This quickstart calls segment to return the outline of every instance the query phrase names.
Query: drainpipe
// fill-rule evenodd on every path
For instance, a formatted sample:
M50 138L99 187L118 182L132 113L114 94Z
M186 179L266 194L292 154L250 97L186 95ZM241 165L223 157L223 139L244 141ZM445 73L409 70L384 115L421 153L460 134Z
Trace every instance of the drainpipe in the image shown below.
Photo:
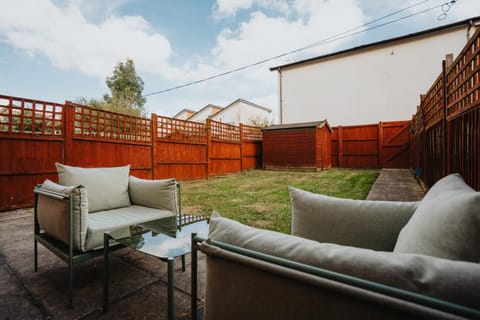
M283 124L283 101L282 82L282 72L281 68L278 68L278 72L279 76L278 75L279 87L279 118L280 124Z

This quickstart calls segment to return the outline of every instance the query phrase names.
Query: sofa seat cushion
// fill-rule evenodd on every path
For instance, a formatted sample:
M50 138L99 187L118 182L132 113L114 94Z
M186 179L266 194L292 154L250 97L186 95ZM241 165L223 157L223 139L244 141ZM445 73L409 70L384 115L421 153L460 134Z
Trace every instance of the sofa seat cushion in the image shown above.
M480 192L476 192L466 184L460 175L452 174L441 179L429 190L410 220L400 232L394 251L400 253L412 253L429 255L442 258L475 262L480 262Z
M172 211L156 209L141 206L133 205L132 206L97 212L89 215L89 223L87 233L86 246L86 250L97 249L103 247L103 242L104 232L145 222L156 219L171 217L175 215Z
M130 201L128 189L130 165L119 167L95 168L88 168L74 167L58 163L56 163L57 170L60 184L69 186L74 185L82 185L86 187L88 194L89 213L123 207L130 206Z
M218 241L279 257L380 283L473 307L480 308L480 265L472 263L442 259L427 256L376 251L372 250L319 242L271 231L256 229L213 214L210 221L209 239Z
M292 219L291 234L321 242L327 242L377 250L388 251L393 250L400 231L416 210L419 202L402 202L357 200L337 198L309 192L289 187L292 210Z

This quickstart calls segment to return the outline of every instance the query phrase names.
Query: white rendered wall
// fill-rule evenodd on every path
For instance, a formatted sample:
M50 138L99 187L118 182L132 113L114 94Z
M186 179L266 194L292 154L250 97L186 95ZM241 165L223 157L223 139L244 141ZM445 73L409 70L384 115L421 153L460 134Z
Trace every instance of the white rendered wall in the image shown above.
M265 110L255 107L241 101L239 101L218 113L212 116L211 119L225 123L233 124L237 125L241 123L249 125L253 124L251 120L259 122L268 121L270 118L270 113Z
M443 60L446 54L453 53L455 58L467 42L467 27L455 30L392 43L318 61L284 68L279 74L280 88L280 120L283 124L313 121L327 119L332 126L374 123L381 121L410 120L420 101L419 95L427 92L441 71Z

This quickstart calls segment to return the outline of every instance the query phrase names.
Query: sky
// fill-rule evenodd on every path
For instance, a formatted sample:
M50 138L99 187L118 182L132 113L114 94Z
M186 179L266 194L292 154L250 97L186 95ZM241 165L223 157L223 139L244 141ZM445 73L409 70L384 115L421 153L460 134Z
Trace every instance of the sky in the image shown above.
M118 63L130 58L134 60L137 73L143 80L147 112L171 117L184 108L198 110L208 104L225 106L240 97L273 110L275 120L278 107L278 77L269 68L358 46L449 24L480 15L480 0L374 0L170 0L0 0L0 94L61 103L82 97L99 99L110 90L104 82ZM245 69L193 85L158 93L179 86L251 65ZM369 23L385 16L388 18Z

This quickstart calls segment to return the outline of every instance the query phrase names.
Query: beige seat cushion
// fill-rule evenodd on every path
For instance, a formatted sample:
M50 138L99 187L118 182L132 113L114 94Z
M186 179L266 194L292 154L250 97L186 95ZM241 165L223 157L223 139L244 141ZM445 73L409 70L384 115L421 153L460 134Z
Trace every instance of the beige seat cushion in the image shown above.
M85 250L84 246L87 232L88 220L88 201L86 189L82 186L63 186L55 183L47 179L43 183L41 187L42 189L68 195L72 197L73 236L74 249L79 250ZM67 244L69 243L69 206L68 202L56 200L40 194L39 195L37 207L38 221L41 228L51 236Z
M393 251L399 232L408 221L418 206L418 202L402 202L357 200L336 198L304 191L293 187L289 187L292 210L292 219L291 234L321 242L327 242L384 251Z
M441 179L429 190L410 220L400 232L394 251L401 253L413 253L429 255L442 258L475 262L480 262L480 192L476 192L466 184L460 175L452 174Z
M93 212L123 207L130 206L130 201L128 191L129 173L130 165L119 167L97 168L88 168L74 167L56 163L57 170L59 178L60 185L82 185L86 187L88 194L89 213Z
M212 215L210 222L209 239L218 241L279 257L349 275L424 294L480 309L480 268L479 264L441 259L422 255L400 254L389 252L380 252L371 250L318 242L276 232L249 227L217 215Z
M89 222L87 234L86 245L87 250L95 249L103 247L103 239L105 231L114 230L145 222L156 219L171 217L175 215L171 210L165 210L155 209L142 206L132 205L132 206L97 212L89 215Z

